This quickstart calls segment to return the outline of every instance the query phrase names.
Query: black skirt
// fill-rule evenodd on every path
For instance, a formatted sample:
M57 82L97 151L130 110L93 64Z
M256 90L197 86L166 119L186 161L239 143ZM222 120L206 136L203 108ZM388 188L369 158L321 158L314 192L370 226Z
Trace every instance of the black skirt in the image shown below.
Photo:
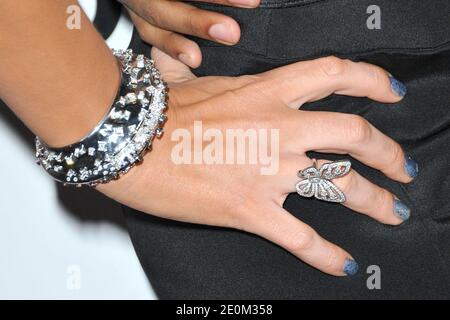
M302 198L296 195L289 196L284 206L288 211L317 230L322 236L351 252L360 264L360 273L352 277L338 278L326 275L310 267L279 247L261 238L238 231L169 221L125 208L130 234L141 263L159 298L168 299L429 299L450 299L450 4L449 0L377 0L380 11L380 30L367 21L376 11L367 10L373 1L359 0L308 0L298 1L266 0L263 7L256 10L245 10L206 5L201 6L230 14L241 24L243 37L236 47L228 47L197 39L204 55L203 65L195 71L197 75L236 75L257 73L297 61L332 55L375 64L385 68L406 84L409 90L405 99L394 105L386 105L363 98L335 96L301 107L308 110L322 110L359 114L399 143L420 165L419 177L412 183L405 185L389 180L379 172L367 167L353 159L354 168L373 182L394 192L413 210L411 219L399 227L386 226L342 206ZM379 267L381 274L381 289L368 289L367 282L373 269ZM336 155L319 155L311 153L312 157L338 159ZM145 50L140 40L134 42L135 49Z

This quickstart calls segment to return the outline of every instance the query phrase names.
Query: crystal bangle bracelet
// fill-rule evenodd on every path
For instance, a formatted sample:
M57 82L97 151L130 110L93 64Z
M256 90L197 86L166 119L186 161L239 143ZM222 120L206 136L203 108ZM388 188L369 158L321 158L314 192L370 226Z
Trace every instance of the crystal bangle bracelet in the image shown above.
M162 127L167 118L164 113L167 106L167 90L159 72L155 67L153 61L141 55L134 55L131 50L112 50L120 63L122 71L121 85L117 97L107 114L88 136L76 143L59 148L52 148L36 137L36 152L37 162L55 179L66 184L80 186L86 184L91 186L108 182L131 169L135 164L141 161L145 151L149 149L154 138L162 135Z

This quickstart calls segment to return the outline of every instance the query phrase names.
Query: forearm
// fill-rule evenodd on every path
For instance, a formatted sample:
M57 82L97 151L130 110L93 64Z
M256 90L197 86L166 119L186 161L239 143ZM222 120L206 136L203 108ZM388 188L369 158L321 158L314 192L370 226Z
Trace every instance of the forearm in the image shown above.
M76 0L49 0L29 1L1 0L0 8L0 97L32 131L50 145L61 146L78 140L91 131L107 111L115 96L119 83L119 71L116 60L109 50L104 41L84 14L81 15L81 28L72 30L65 26L69 15L65 12L70 5L77 4Z

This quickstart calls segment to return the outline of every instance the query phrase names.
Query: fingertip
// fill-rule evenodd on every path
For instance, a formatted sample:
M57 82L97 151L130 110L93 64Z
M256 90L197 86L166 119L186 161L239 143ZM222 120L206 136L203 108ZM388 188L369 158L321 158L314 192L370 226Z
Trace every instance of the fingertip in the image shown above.
M411 215L411 211L407 205L396 197L394 197L391 208L391 213L388 214L388 216L384 217L385 218L378 220L386 225L396 227L400 226L404 223L409 219Z
M202 59L201 52L198 50L192 50L188 52L183 52L177 55L178 60L191 68L197 68L200 66Z
M392 178L395 180L401 182L399 183L407 184L411 183L418 177L419 173L419 166L417 162L410 156L406 154L404 154L403 159L403 161L399 164L397 173L392 174Z
M364 62L359 62L355 64L351 64L351 66L361 66L365 68L366 72L366 76L369 76L367 83L369 86L365 88L368 89L368 93L367 97L373 100L388 104L392 104L400 102L406 95L408 90L406 85L384 68Z
M202 62L202 57L200 53L200 56L193 60L193 61L192 65L189 66L193 69L197 69L196 68L200 67L200 66Z
M392 219L389 219L389 221L383 222L384 224L389 226L396 227L402 225L405 221L400 218L400 217L396 215L395 208L394 210Z
M221 22L211 25L208 31L209 36L215 41L221 43L225 45L234 45L238 43L240 39L241 33L240 28L237 22L231 18L228 17Z
M329 245L328 254L324 256L325 260L320 261L325 264L321 266L318 265L319 269L331 275L339 277L343 277L356 274L358 270L358 264L349 252L333 243L325 240Z
M178 53L177 59L181 62L190 67L192 67L193 63L192 59L190 55L186 53L180 53L179 55Z
M194 49L192 49L191 54L192 64L189 66L192 68L197 68L201 65L202 61L202 54L201 50L198 46L196 43Z
M395 208L393 209L395 216L401 221L397 224L399 225L403 223L409 219L411 215L411 211L407 205L399 199L396 198L395 197L393 207Z
M357 274L359 270L359 265L357 261L347 252L345 250L341 250L344 252L342 252L343 256L341 257L340 264L333 268L333 271L329 272L328 273L334 276L340 277L344 277L353 276Z
M407 93L407 89L406 85L397 79L391 74L388 74L390 85L391 90L398 99L401 100L405 97Z
M405 155L404 159L405 157L404 169L409 178L411 179L410 182L414 180L418 176L419 172L419 164L409 155Z
M259 6L260 4L260 0L228 0L228 2L230 5L244 8L255 8Z
M174 54L171 55L187 66L191 68L196 68L200 66L202 60L202 56L201 51L198 45L194 42L185 38L183 38L179 45L174 49Z
M343 276L353 276L357 274L359 270L359 265L351 256L344 261L343 269L342 267Z
M400 102L404 99L407 90L405 85L404 85L399 81L388 73L385 74L387 75L383 75L383 80L377 83L381 85L370 94L368 96L369 98L382 103L387 104L395 104Z

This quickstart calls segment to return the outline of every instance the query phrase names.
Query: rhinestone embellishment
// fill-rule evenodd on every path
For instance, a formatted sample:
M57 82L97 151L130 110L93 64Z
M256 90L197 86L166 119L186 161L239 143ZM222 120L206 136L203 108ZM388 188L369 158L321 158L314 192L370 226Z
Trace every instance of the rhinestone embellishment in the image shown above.
M133 165L140 161L155 136L160 137L163 131L162 127L166 118L164 114L167 104L167 92L165 84L161 79L159 72L154 66L153 61L141 55L135 56L131 50L112 50L122 66L122 78L124 84L113 104L109 113L96 128L93 132L81 141L72 145L60 148L49 148L36 136L36 156L39 163L58 181L76 185L87 184L94 186L99 183L104 183L116 178L121 174L128 172Z
M314 197L320 200L331 202L342 203L346 201L345 195L336 185L331 182L331 180L344 176L351 170L351 162L346 160L322 164L321 168L316 168L316 163L314 160L314 165L298 172L298 177L304 179L296 184L296 188L297 192L300 196L309 198Z

